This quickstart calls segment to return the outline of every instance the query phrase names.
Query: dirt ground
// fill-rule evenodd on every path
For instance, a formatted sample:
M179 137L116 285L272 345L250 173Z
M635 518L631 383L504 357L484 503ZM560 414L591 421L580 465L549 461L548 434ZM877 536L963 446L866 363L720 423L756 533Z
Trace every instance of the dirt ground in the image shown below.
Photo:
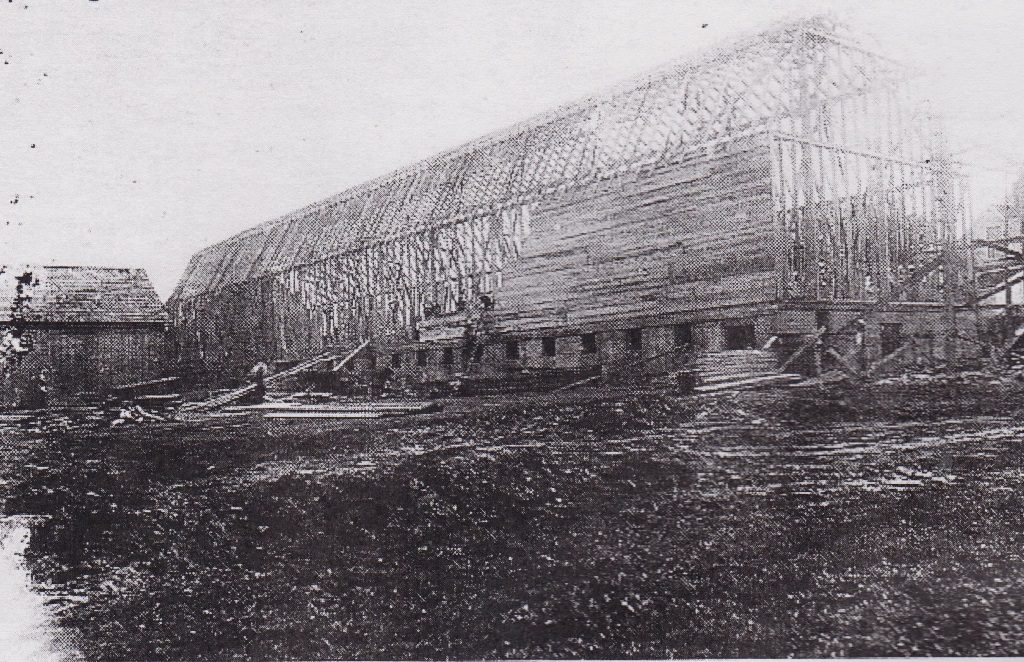
M444 413L359 424L271 424L256 418L110 429L25 420L0 427L5 515L37 515L24 558L34 587L49 598L53 626L75 634L76 646L91 659L569 658L885 655L1018 655L1024 653L1023 388L1014 382L969 375L955 380L903 379L867 388L831 386L702 397L588 390L545 397L476 399L450 403Z

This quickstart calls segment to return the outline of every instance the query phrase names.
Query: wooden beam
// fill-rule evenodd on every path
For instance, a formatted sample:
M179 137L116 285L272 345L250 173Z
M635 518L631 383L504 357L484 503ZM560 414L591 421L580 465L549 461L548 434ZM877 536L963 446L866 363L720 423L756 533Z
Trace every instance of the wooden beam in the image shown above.
M865 372L865 376L870 376L874 374L880 369L905 353L916 344L915 338L910 338L902 344L895 350L870 366Z
M994 249L1012 257L1024 263L1024 253L1010 248L997 241L981 240L974 240L974 244Z
M828 347L825 351L829 355L836 359L844 370L852 376L859 378L863 376L860 370L855 366L845 357L832 347Z
M370 344L370 340L368 339L363 341L360 345L332 368L332 372L338 372L358 354Z
M552 393L558 393L563 391L572 389L597 380L604 376L602 372L598 374L590 376L565 385L555 389Z
M988 289L976 295L969 301L967 305L971 305L984 300L1004 290L1024 281L1024 271L1015 276L1004 281L999 284Z
M1024 242L1024 235L1018 235L1014 236L989 238L983 240L979 239L975 240L976 243L994 247L997 244L1002 244L1020 242Z
M1011 338L1007 341L1004 344L999 350L997 357L998 361L1004 359L1012 350L1014 346L1024 333L1024 324L1020 324L1015 330Z
M780 371L784 372L795 360L801 356L817 342L824 334L828 332L828 328L824 326L819 328L801 344L796 351L787 358L780 366Z

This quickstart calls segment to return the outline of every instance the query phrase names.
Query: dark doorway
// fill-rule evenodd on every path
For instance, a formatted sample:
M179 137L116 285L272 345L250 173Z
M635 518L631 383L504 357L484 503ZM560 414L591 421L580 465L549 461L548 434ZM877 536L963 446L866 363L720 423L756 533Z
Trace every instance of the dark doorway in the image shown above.
M831 326L831 315L829 311L825 310L815 310L815 329L818 330L824 328L828 331Z
M693 344L693 329L692 324L684 323L674 325L673 332L674 344L675 348L680 349L687 348Z
M882 355L886 356L896 351L903 344L902 329L902 324L898 323L882 323L880 331L880 342Z
M641 328L628 329L626 333L627 337L627 343L630 350L635 351L641 351L643 348L643 333Z
M726 349L731 350L755 349L755 336L754 325L751 323L732 323L724 325L725 345Z

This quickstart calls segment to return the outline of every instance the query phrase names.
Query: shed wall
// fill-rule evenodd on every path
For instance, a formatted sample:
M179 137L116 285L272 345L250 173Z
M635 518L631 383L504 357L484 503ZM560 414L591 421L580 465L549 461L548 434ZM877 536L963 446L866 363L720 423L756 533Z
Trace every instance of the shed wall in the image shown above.
M34 407L66 402L82 392L99 392L118 386L160 377L167 364L167 338L163 325L139 325L109 326L48 324L31 327L32 346L6 374L0 374L0 407ZM49 394L45 400L42 395L40 375L45 372Z

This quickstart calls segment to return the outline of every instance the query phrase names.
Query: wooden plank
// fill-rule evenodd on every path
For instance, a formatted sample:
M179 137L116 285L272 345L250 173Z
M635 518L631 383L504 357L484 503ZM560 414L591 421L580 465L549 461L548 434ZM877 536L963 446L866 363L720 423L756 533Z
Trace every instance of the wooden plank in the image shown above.
M368 339L360 344L357 348L344 357L340 362L333 366L332 371L337 372L347 365L350 361L370 344L370 340Z
M770 375L748 378L716 383L707 385L697 386L693 390L698 393L707 393L730 390L737 390L787 384L803 380L802 375L785 373L786 374Z
M828 347L825 351L826 353L836 359L842 368L850 375L856 377L861 377L862 375L860 370L855 366L844 356L832 347Z
M284 412L274 411L263 414L264 418L278 420L304 420L343 419L375 419L384 417L386 413L380 412L318 412L314 411L298 412Z
M882 368L895 360L915 347L917 341L911 337L892 352L870 366L866 372L866 376L870 376L876 373Z

